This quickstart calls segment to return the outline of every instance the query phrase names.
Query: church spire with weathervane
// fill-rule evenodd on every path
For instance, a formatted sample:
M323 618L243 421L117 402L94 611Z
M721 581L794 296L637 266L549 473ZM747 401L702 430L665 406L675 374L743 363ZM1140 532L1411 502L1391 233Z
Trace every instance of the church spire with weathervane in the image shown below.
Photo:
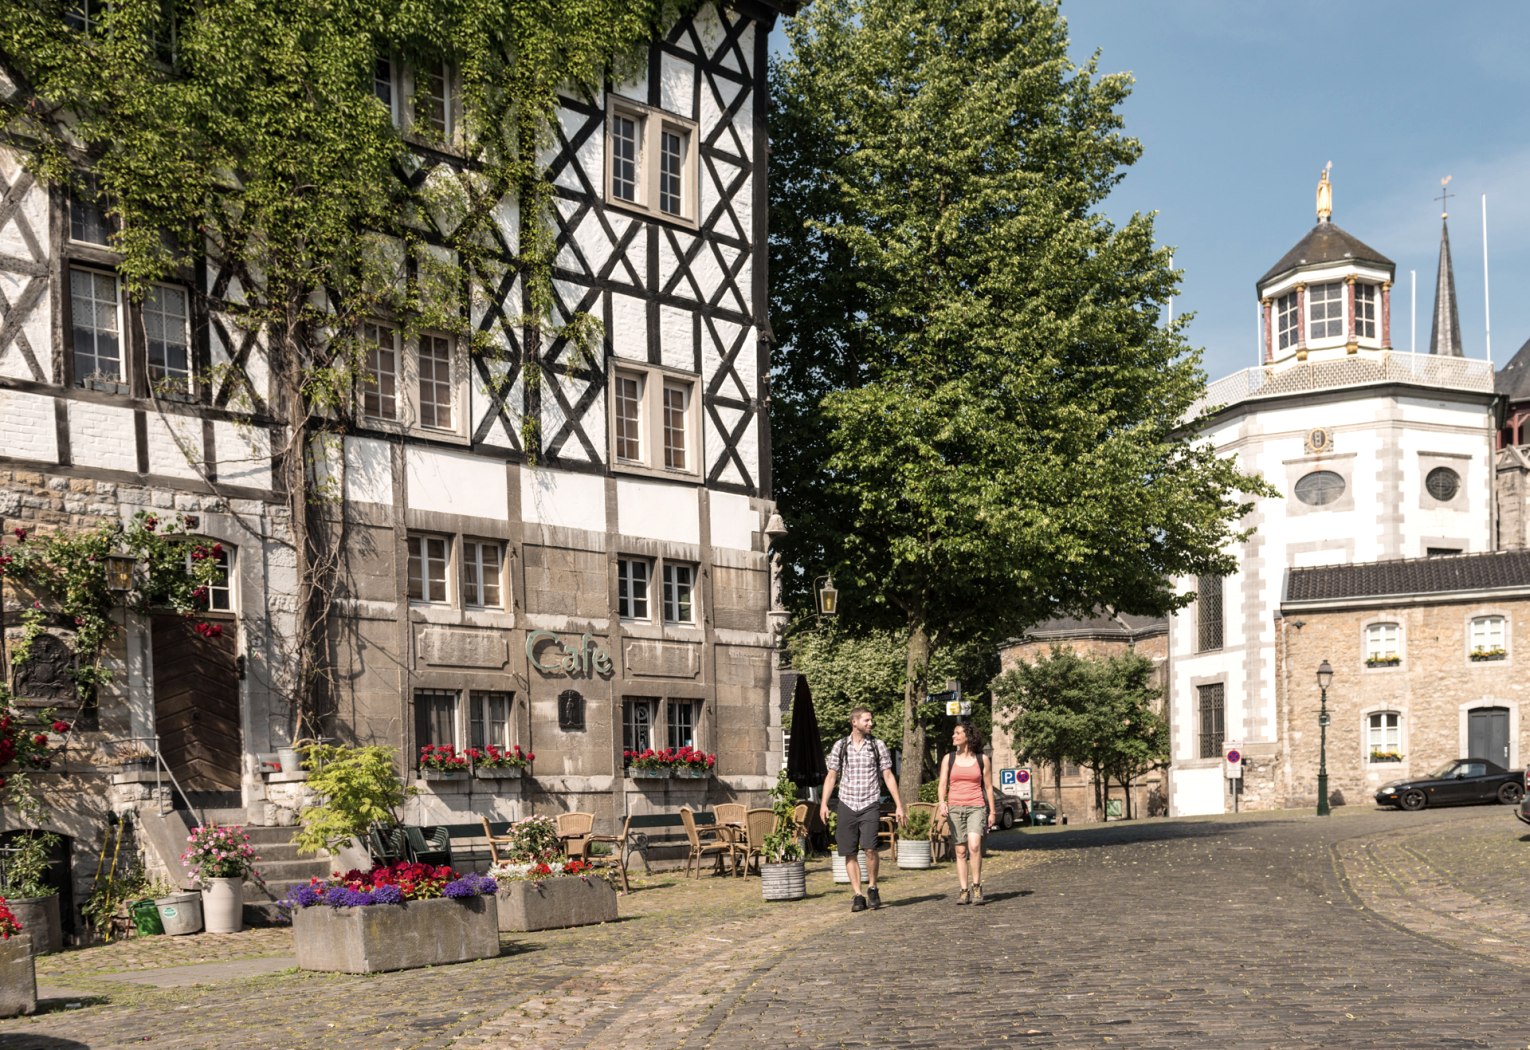
M1464 357L1448 232L1448 185L1451 175L1441 180L1442 228L1430 346L1430 353L1434 355Z

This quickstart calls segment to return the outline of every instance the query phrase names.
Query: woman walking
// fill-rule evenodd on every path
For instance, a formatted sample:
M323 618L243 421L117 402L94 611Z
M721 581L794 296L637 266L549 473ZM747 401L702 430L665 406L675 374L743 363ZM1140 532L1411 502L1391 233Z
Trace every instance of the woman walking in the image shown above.
M939 796L939 816L949 822L956 861L956 869L961 889L954 903L980 905L985 902L981 884L982 841L988 826L988 816L995 811L992 781L988 760L983 753L983 741L980 733L970 722L962 721L954 728L952 740L954 750L943 758L938 782Z

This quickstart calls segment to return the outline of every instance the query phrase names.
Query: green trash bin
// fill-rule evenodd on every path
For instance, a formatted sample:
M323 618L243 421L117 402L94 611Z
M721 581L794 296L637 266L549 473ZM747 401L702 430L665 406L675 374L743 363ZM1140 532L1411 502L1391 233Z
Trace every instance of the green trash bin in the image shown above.
M165 932L156 902L152 899L144 899L131 903L130 910L134 924L139 935L161 935Z

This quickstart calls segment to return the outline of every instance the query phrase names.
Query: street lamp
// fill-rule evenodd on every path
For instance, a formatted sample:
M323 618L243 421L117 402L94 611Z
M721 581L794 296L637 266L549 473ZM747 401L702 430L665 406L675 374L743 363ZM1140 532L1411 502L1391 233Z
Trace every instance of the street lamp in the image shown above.
M1326 765L1326 731L1331 719L1326 706L1326 694L1333 677L1333 671L1326 658L1319 666L1316 675L1320 690L1320 711L1318 720L1320 728L1320 760L1318 776L1318 798L1316 814L1320 816L1331 816L1328 793L1328 777Z
M827 575L815 581L817 592L819 615L832 618L837 616L837 590L834 586L831 574Z

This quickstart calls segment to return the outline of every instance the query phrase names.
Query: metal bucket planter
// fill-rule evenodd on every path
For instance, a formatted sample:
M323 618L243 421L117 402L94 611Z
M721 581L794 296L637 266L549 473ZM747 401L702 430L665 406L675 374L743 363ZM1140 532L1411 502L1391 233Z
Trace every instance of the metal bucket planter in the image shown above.
M901 869L930 869L933 863L931 843L926 839L917 840L899 839L897 846L897 866Z
M164 932L171 935L186 935L200 932L203 924L201 892L186 892L155 899L155 904L158 909Z
M782 863L763 863L760 868L763 899L768 901L779 900L799 900L805 898L805 864L801 861Z
M507 882L498 889L498 929L503 932L567 928L617 920L617 897L615 889L606 879L596 876L566 876L532 881Z
M35 968L30 935L22 933L0 941L0 1019L35 1013L37 1002Z
M833 882L847 885L850 881L845 859L836 852L832 859ZM862 884L865 885L869 880L869 873L867 863L863 853L858 858Z
M509 779L520 779L524 773L522 767L508 767L488 768L473 766L473 776L478 779L498 780Z
M48 954L62 949L62 929L60 919L59 897L56 893L41 897L9 899L8 905L22 927L30 936L29 949L33 955Z
M298 964L301 969L354 973L383 972L469 961L498 956L499 940L496 899L490 895L458 899L444 898L411 901L400 905L381 904L357 907L335 908L319 905L293 911L293 932Z
M202 912L205 931L209 933L237 933L243 930L243 892L244 878L203 878L202 901Z

